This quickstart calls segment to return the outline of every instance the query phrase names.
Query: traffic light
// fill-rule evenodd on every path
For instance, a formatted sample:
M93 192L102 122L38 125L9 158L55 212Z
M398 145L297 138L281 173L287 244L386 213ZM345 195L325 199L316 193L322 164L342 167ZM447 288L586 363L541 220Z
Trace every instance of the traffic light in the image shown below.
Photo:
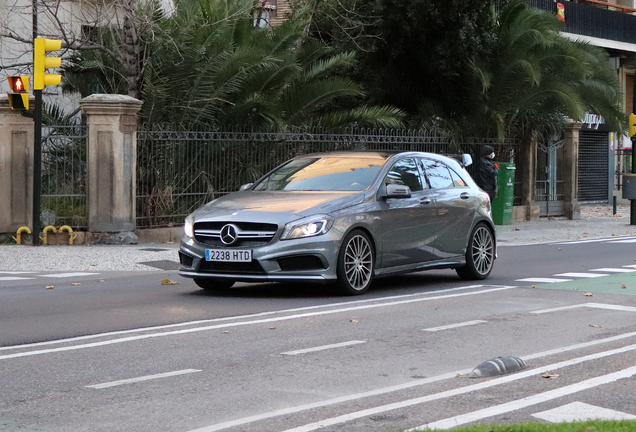
M29 110L29 76L10 76L8 78L9 86L12 92L12 93L7 94L10 106L14 110Z
M33 61L34 65L34 73L33 90L42 90L49 85L58 85L61 81L61 74L50 74L44 72L48 69L60 67L61 63L61 58L57 57L47 57L46 52L56 51L61 49L61 40L53 40L41 38L36 38L34 41L34 57Z
M630 114L629 117L629 136L632 137L635 135L636 135L636 115L634 114Z

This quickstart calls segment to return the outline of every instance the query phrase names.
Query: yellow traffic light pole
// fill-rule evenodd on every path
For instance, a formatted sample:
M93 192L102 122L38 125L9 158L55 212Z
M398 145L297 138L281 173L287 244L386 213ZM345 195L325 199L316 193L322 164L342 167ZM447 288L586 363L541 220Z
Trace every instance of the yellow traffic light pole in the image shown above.
M52 51L56 51L61 49L61 41L41 38L34 38L34 53L33 57L34 73L33 86L35 99L34 114L34 158L33 181L33 239L32 246L39 245L40 218L41 190L41 163L42 145L41 141L42 133L42 90L48 85L58 85L61 81L61 75L44 73L49 68L56 68L61 66L61 58L53 57L47 57L46 53Z

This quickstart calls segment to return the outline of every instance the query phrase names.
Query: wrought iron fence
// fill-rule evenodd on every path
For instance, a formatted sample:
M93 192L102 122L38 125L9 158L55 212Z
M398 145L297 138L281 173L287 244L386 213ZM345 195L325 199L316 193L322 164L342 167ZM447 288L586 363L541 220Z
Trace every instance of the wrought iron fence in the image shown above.
M299 155L318 152L353 150L401 150L424 151L443 154L472 153L475 158L484 143L494 147L500 161L514 162L516 145L509 140L475 139L457 143L440 134L426 134L420 131L408 130L381 130L347 129L336 132L326 132L314 129L305 129L282 133L245 131L239 128L224 132L196 131L151 130L141 127L137 134L137 226L141 228L180 225L188 214L203 204L228 193L238 190L241 185L254 181L288 159Z
M44 126L42 130L42 179L41 196L42 224L56 226L69 225L75 230L87 229L87 177L86 173L87 159L87 126L78 124L70 125Z

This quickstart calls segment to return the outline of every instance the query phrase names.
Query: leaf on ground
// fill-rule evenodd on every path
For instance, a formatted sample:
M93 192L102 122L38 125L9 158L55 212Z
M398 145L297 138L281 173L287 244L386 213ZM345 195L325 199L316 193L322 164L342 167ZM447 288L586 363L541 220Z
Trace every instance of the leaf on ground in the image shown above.
M624 285L621 285L622 290L623 289L626 289L627 288L626 285L622 284Z
M530 286L533 288L534 288L538 287L535 285Z
M104 282L106 281L102 279L97 282Z
M593 293L589 292L587 292L583 295L587 296L591 296L589 297L593 296Z
M352 323L358 323L359 321L360 320L353 319L349 321Z
M563 250L561 249L563 248L558 248L559 251Z
M602 328L602 326L600 325L595 324L591 324L588 326L595 328Z
M515 227L510 231L520 231L520 229L516 227Z
M50 286L46 286L45 289L50 290L48 289L53 289L54 287L54 285L48 285Z
M224 331L221 333L225 334L229 334L229 331Z
M161 281L161 285L175 285L179 283L176 281L171 280L167 279L165 279Z
M553 374L548 371L547 371L541 376L544 378L555 378L561 376L558 374Z
M572 290L578 290L578 288L576 287L571 287Z
M276 327L271 327L268 329L272 330L276 329Z
M81 285L81 283L74 282L76 283L71 283L71 285L76 286Z
M468 376L465 374L457 374L456 377L459 378L465 378Z

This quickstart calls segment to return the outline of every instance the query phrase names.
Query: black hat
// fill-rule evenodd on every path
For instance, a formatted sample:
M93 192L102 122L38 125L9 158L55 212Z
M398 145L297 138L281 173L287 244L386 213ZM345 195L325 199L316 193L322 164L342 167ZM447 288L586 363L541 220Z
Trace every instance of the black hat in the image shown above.
M481 157L486 156L491 154L494 153L494 149L492 146L486 145L482 148L481 153Z

